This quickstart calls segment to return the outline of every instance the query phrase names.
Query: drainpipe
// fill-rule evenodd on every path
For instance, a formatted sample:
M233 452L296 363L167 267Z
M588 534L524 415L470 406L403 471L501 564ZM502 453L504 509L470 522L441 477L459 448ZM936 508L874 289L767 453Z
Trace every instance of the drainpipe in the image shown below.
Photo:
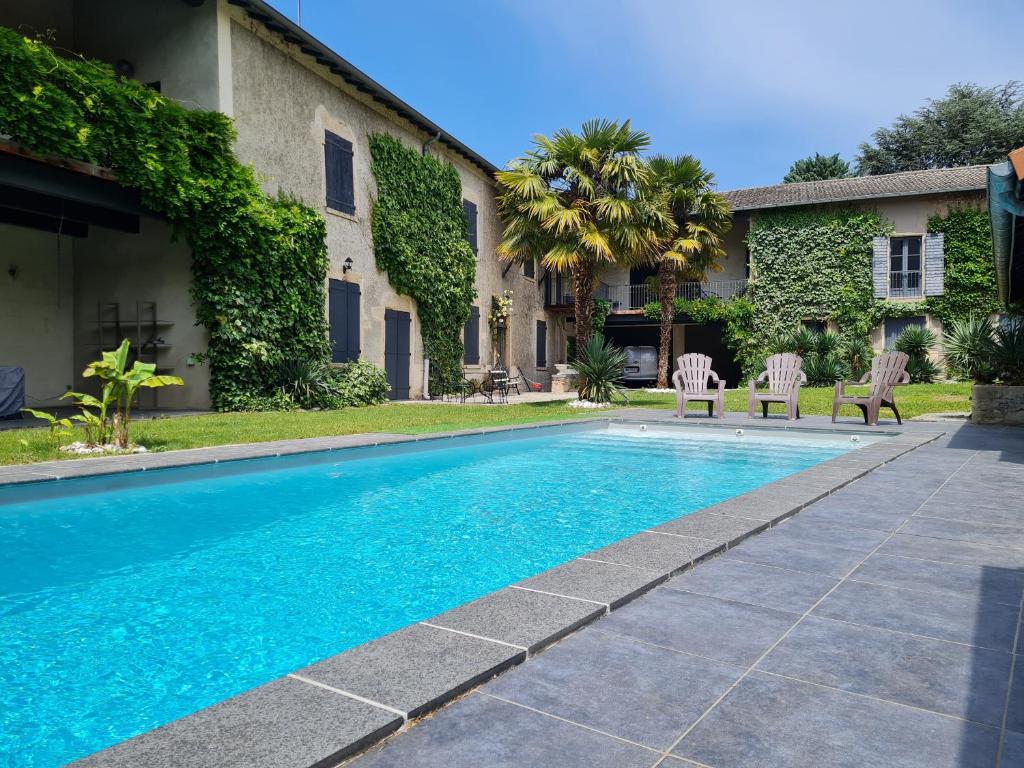
M441 136L441 131L438 131L435 135L422 144L421 150L421 154L426 157L430 145L439 140Z
M423 400L430 400L431 398L429 390L429 382L430 362L428 358L425 357L423 367L423 380L422 384L423 392Z

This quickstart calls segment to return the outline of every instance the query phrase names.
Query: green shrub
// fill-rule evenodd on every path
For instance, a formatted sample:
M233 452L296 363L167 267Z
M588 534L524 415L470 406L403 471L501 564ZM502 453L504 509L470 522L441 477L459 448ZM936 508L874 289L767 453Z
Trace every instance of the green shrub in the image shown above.
M827 356L841 351L843 346L843 340L839 334L831 330L827 330L817 335L814 345L814 351L817 356Z
M852 378L859 380L870 368L874 352L870 344L862 338L854 338L847 342L842 351L843 358L849 368Z
M995 347L994 364L1000 380L1006 385L1024 385L1024 319L1013 319L1001 323L996 329L994 336Z
M580 398L597 403L606 403L611 401L616 385L623 379L626 356L624 351L605 341L602 335L594 333L588 341L578 359L574 361L574 367L579 375L580 387Z
M943 344L946 361L951 373L958 378L970 380L976 383L991 383L996 375L993 364L994 352L994 327L987 315L972 315L954 320L946 330Z
M802 325L789 335L787 343L788 347L784 350L779 350L792 352L802 357L807 357L811 355L816 351L818 344L818 334L805 326Z
M313 358L291 359L283 361L278 365L275 375L278 389L299 407L307 409L332 407L336 393L336 387L333 379L332 366L325 361Z
M893 349L907 354L909 358L907 370L911 377L911 383L930 383L942 373L939 366L929 359L929 354L936 347L937 337L931 330L918 326L909 326L903 330L893 343Z
M820 387L833 386L836 381L849 378L850 372L846 363L838 352L833 351L823 355L815 353L804 359L802 369L807 377L807 385L813 387Z
M337 407L355 407L378 404L385 402L390 391L385 370L366 360L360 359L334 368L334 381Z

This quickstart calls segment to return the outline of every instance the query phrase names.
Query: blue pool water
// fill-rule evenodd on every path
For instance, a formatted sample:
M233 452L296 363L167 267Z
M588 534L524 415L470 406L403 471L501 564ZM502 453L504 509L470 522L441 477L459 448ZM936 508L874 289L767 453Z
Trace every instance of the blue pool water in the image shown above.
M296 669L491 591L651 526L752 489L853 448L832 438L738 438L730 432L704 429L647 431L625 427L528 430L528 435L429 441L416 447L384 447L46 484L0 490L0 749L8 766L58 766Z

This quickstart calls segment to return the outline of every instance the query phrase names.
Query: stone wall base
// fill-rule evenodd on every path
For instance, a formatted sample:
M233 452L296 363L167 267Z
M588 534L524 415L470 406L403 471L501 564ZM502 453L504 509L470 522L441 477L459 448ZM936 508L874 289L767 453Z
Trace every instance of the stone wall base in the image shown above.
M982 385L974 385L972 389L972 411L971 422L977 424L991 424L1024 425L1024 386Z

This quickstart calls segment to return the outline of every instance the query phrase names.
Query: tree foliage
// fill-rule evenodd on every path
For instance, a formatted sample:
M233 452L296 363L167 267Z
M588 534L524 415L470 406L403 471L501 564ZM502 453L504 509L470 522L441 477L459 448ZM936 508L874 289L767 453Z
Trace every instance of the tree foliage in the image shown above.
M879 128L873 135L873 141L861 144L857 162L859 172L868 176L904 171L998 162L1004 160L1008 151L1024 144L1024 87L1019 81L1010 81L1003 85L987 89L971 83L953 84L943 99L931 100L911 115L900 115L891 127Z
M47 46L0 26L0 134L37 153L88 162L111 169L123 185L139 189L145 207L165 217L192 249L193 294L197 321L209 331L210 394L215 407L222 410L261 407L274 385L272 371L281 360L292 357L328 360L327 324L324 310L327 263L325 223L321 215L291 198L267 198L249 167L240 164L233 151L235 132L230 119L220 113L188 110L139 83L116 75L107 64L71 56L59 56Z
M648 182L654 199L666 207L674 226L665 230L657 251L660 323L657 387L668 387L668 373L677 278L695 281L702 281L709 270L720 271L719 260L725 256L723 237L731 227L731 210L724 196L714 191L714 174L704 168L696 158L690 155L671 157L656 155L649 160L650 178Z
M585 348L592 329L593 295L600 266L651 257L661 230L672 225L665 212L642 195L649 172L639 154L651 144L648 134L633 129L630 123L595 119L585 122L578 134L563 128L550 137L535 136L534 147L496 176L499 187L499 210L506 228L497 253L504 259L520 261L537 258L545 268L572 273L574 283L577 349Z
M791 183L846 178L852 175L850 164L841 158L838 153L831 155L823 155L816 152L814 155L795 161L783 179L783 183Z
M470 315L475 292L476 257L466 238L466 221L462 205L462 188L458 173L451 165L408 148L389 135L375 134L370 137L371 165L378 193L371 218L376 262L398 292L416 300L425 356L430 359L432 376L435 384L460 378L464 347L459 334Z

